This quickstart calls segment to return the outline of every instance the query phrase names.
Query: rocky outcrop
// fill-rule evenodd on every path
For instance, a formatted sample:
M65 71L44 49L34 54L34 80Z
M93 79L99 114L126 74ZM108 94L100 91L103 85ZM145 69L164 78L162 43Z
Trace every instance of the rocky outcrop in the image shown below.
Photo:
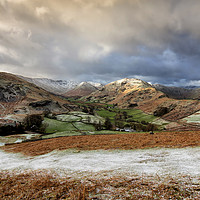
M25 88L24 90L23 86L11 84L9 83L7 84L5 83L0 85L0 101L3 102L14 102L18 100L26 95Z
M50 100L41 100L43 101L38 101L29 103L29 107L31 107L38 111L54 112L61 112L65 110L64 107L63 107L57 102Z

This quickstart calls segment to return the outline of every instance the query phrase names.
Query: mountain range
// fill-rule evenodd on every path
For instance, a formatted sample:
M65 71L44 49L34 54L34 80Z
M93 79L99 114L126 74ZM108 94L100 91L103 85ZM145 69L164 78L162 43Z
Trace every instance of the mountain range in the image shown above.
M21 76L17 76L44 89L52 93L69 97L69 96L78 97L86 96L93 92L97 91L103 87L104 85L100 83L92 82L81 82L70 80L56 80L44 78L30 78ZM150 84L144 81L142 81L143 83L151 87L157 89L155 90L160 91L167 95L167 97L175 99L200 99L200 88L197 86L175 87L162 85L160 84ZM126 80L124 79L115 82L118 83L121 81Z
M89 91L89 88L93 87L91 92L93 92L95 87L96 91L97 89L102 87L103 86L101 83L89 82L81 82L70 80L56 80L45 78L30 78L22 76L18 76L18 77L36 85L46 90L55 94L62 95L63 95L68 92L68 91L73 90L76 88L77 93L79 89L79 86L81 89L84 85L85 87L85 89ZM88 84L88 88L86 88L87 86ZM72 93L75 94L75 93L76 92ZM83 94L85 94L84 91ZM66 94L67 96L69 95L67 94Z
M90 101L91 103L110 104L121 109L131 109L135 108L141 110L145 113L150 114L171 122L176 122L194 114L200 112L200 104L199 100L200 96L200 88L190 89L175 87L171 87L160 85L153 85L139 79L127 78L112 82L104 86L98 83L84 82L79 83L72 81L55 80L47 79L38 79L28 78L2 72L0 75L0 117L10 115L36 113L41 113L47 110L56 113L61 113L79 109L77 105L62 97L75 97L80 99L84 103Z

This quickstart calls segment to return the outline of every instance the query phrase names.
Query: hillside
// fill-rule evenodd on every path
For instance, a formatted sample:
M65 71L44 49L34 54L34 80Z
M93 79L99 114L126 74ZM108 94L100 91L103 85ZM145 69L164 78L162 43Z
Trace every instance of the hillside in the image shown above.
M158 84L154 84L153 86L158 90L166 94L169 98L180 99L191 99L192 97L193 90L192 89L188 89L177 87L171 87Z
M58 97L39 87L20 78L12 74L0 72L0 111L1 117L3 116L10 115L14 115L18 114L20 115L34 113L41 113L46 110L59 113L69 109L68 104L70 103Z
M198 100L178 100L169 98L167 94L161 91L160 91L150 84L144 81L137 79L128 79L126 78L121 80L115 81L105 86L101 89L93 93L84 99L94 102L100 102L109 104L113 104L121 108L136 108L141 110L149 114L153 114L162 118L170 121L174 121L179 120L192 114L200 110L200 104Z
M158 90L166 94L169 98L178 99L196 99L196 100L200 99L200 88L192 87L193 88L189 87L187 88L175 87L171 87L158 84L154 84L153 87L154 87Z
M148 83L138 79L131 79L125 78L108 84L102 88L100 90L93 93L86 98L87 100L105 102L103 103L115 104L122 108L129 108L137 106L142 102L162 98L167 98L165 94L159 91L158 91Z

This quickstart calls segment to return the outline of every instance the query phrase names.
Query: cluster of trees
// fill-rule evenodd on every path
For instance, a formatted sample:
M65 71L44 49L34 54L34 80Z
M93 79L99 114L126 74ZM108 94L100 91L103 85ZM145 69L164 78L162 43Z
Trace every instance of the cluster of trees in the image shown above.
M82 106L81 108L82 112L88 113L89 114L94 115L94 110L95 110L94 106Z
M134 130L139 131L154 131L158 130L158 127L154 124L145 121L141 121L141 122L133 120L127 113L128 112L122 111L124 112L118 112L115 116L114 120L114 124L113 125L111 124L110 119L107 118L106 123L110 124L112 125L106 126L106 124L105 123L105 128L109 130L113 128L113 127L117 127L121 129L123 129L125 127L129 127Z
M24 133L26 131L30 131L43 133L45 130L45 128L42 123L43 119L44 119L42 115L36 114L31 114L33 115L28 115L24 118L23 122L19 123L20 122L16 122L4 124L3 123L0 127L0 135L3 136L9 135L16 134Z

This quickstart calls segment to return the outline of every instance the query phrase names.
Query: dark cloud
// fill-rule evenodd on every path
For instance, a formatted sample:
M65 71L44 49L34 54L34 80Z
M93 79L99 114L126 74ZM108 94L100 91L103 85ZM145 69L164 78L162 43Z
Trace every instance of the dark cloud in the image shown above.
M200 28L199 24L200 14L199 10L200 4L199 0L128 0L37 0L33 1L25 0L0 0L0 70L11 72L34 77L45 77L61 79L71 79L107 82L126 77L134 77L155 83L172 84L181 85L191 83L198 83L200 70Z

